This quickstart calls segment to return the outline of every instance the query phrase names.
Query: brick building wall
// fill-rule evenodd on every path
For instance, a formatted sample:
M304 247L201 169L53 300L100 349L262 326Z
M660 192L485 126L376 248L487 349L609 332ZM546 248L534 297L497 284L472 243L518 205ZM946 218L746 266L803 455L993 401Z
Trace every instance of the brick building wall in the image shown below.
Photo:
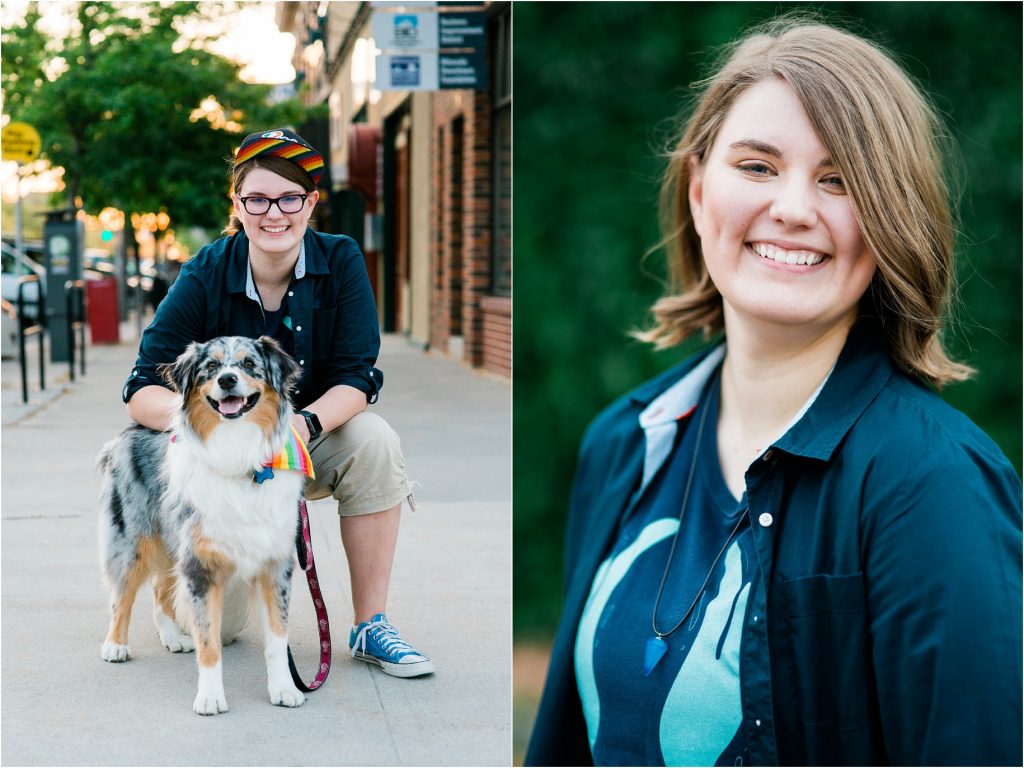
M511 299L493 295L493 153L491 124L492 108L488 93L468 91L442 91L433 96L433 148L435 189L433 219L434 240L433 293L430 344L449 353L458 352L451 340L462 337L462 358L473 367L481 367L508 376L511 370Z

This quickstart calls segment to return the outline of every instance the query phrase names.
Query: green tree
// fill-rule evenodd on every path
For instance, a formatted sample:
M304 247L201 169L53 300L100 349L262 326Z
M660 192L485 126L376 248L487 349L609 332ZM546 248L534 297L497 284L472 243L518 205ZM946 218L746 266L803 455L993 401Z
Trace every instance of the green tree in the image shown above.
M77 200L91 214L109 205L128 212L165 211L179 225L218 228L226 218L226 162L246 131L259 126L300 123L307 115L297 100L270 105L270 86L247 84L238 78L239 65L205 50L206 37L183 41L180 30L185 19L228 12L222 4L181 2L128 4L108 2L82 2L69 7L74 15L71 33L65 39L50 39L40 32L38 3L32 2L22 23L5 29L2 38L2 82L5 114L34 125L42 137L42 157L63 168L68 204L75 208Z

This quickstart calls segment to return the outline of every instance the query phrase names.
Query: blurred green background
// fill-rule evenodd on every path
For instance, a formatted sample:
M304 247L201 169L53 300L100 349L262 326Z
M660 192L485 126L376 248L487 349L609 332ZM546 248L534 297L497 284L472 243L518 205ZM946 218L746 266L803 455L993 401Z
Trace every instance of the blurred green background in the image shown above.
M957 248L962 304L951 344L955 354L981 370L976 380L946 389L942 396L965 412L997 442L1021 472L1021 114L1021 4L1015 3L834 3L826 5L750 3L543 3L516 4L514 11L514 423L514 629L519 649L545 648L560 612L562 533L577 447L585 426L603 406L697 348L698 344L658 354L627 338L627 330L648 324L650 304L663 292L664 253L645 254L658 239L656 200L662 163L659 158L693 81L706 74L712 48L732 40L749 25L791 8L804 8L886 46L935 99L961 149L965 191L961 201L964 237ZM517 683L542 677L543 662L529 662L524 651L517 654Z

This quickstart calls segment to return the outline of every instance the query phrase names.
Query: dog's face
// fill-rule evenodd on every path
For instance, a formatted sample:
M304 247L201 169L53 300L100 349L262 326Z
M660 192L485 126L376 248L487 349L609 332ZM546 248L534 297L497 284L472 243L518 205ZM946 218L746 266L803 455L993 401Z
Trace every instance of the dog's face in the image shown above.
M192 428L202 437L219 423L244 418L259 420L269 432L287 412L288 394L302 370L274 339L266 336L255 339L237 337L219 337L205 343L197 342L190 345L174 364L164 369L165 378L183 397L183 409Z

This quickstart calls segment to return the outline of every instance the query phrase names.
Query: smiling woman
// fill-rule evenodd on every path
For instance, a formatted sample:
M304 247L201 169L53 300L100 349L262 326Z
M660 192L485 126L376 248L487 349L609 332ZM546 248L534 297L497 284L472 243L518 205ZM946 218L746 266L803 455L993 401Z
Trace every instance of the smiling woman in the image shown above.
M1018 764L1021 759L1021 486L1013 467L991 439L931 390L973 373L949 357L940 338L952 285L954 231L940 122L919 89L883 50L852 34L818 23L788 18L766 24L731 46L703 89L671 156L661 196L665 241L675 284L654 306L655 326L639 337L663 347L723 331L725 339L614 402L591 424L580 452L567 527L565 602L527 765Z
M377 311L362 253L351 237L318 233L309 225L324 168L324 156L294 131L284 128L253 133L244 139L233 159L230 173L233 214L226 233L183 266L179 277L143 336L138 358L122 393L132 419L158 432L173 428L171 414L176 408L175 395L157 371L174 362L191 343L221 336L272 338L293 358L299 369L288 409L295 432L308 447L316 475L304 488L306 499L333 497L338 503L341 533L349 564L354 620L349 645L354 658L379 666L387 675L412 678L433 672L432 662L404 642L385 614L402 501L413 501L398 436L382 418L366 410L381 388L384 375L375 366L380 346ZM231 398L213 403L208 418L234 419L251 403Z

